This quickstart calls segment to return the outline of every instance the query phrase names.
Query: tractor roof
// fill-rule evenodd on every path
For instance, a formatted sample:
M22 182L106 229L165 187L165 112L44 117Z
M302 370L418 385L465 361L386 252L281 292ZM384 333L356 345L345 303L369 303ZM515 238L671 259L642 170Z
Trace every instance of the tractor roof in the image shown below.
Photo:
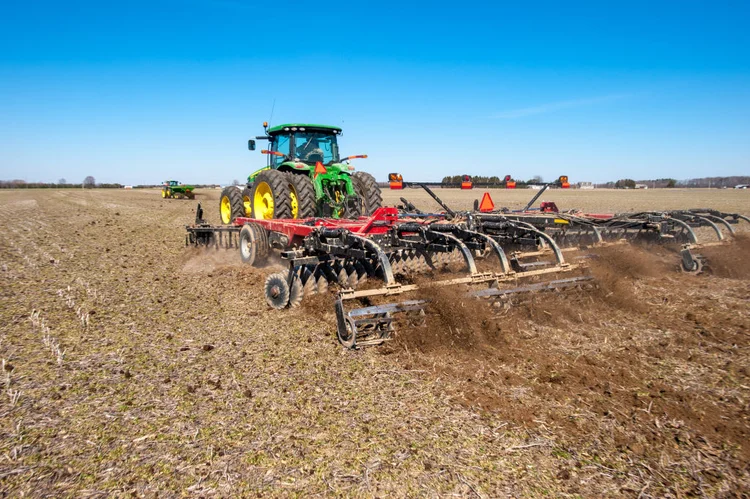
M317 124L306 124L295 123L291 124L284 124L275 126L268 129L268 135L275 135L291 131L292 127L298 129L303 128L307 131L313 131L341 133L342 129L334 126Z

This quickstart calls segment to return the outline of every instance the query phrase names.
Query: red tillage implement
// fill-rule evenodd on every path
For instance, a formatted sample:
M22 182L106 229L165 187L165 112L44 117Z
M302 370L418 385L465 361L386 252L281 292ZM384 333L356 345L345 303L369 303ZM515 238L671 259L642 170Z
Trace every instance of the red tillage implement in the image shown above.
M237 247L244 262L253 265L261 264L273 250L277 250L281 258L289 263L288 271L270 275L265 282L265 298L270 306L278 309L298 306L305 295L326 292L330 283L340 287L336 295L337 332L340 343L350 348L370 344L379 344L391 337L397 314L420 312L428 301L418 300L373 305L371 301L384 296L393 296L419 290L417 284L399 284L397 276L414 272L430 272L435 276L429 286L465 285L467 294L486 299L502 299L509 294L586 285L590 277L579 275L565 279L538 282L543 276L575 271L580 265L567 263L553 239L527 224L504 223L508 231L513 228L538 241L544 251L506 253L494 237L449 220L443 215L403 215L395 208L378 208L372 216L351 220L319 218L266 220L239 218L231 226L212 226L205 223L199 206L195 224L188 226L187 243L201 246ZM446 271L456 271L456 267L462 267L462 276L441 280L440 275ZM347 310L345 304L356 300L364 301L363 307ZM488 261L487 269L479 270L476 263L480 258ZM535 259L533 263L520 263L529 258ZM524 285L518 285L524 281L534 281Z

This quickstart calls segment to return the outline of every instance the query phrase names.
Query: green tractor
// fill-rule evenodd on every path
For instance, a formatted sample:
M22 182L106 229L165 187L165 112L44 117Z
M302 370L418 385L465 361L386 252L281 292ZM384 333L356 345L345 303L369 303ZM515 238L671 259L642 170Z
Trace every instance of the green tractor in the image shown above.
M173 198L175 199L182 198L195 199L194 188L192 185L184 185L174 180L168 180L163 182L161 194L162 194L162 198Z
M315 217L342 218L354 218L371 215L382 203L381 192L373 176L364 172L355 172L348 160L356 158L367 158L363 155L340 158L338 149L337 138L342 132L341 128L326 125L304 124L286 124L268 128L268 123L263 123L266 134L255 139L269 141L269 149L260 151L268 156L268 163L266 167L251 174L245 186L227 186L222 192L220 200L220 212L222 224L231 224L238 216L259 219L297 219ZM248 140L248 148L255 151L255 140Z

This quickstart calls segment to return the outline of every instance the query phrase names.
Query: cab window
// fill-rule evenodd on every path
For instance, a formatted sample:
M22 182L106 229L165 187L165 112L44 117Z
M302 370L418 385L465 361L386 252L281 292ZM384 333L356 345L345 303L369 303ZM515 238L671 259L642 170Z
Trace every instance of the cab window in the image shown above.
M338 153L336 140L336 136L332 134L317 132L297 132L295 135L295 149L294 153L295 157L304 162L309 163L313 163L320 162L324 164L329 164L338 161Z
M277 136L273 143L272 150L283 153L284 155L289 156L290 152L290 140L289 136ZM286 158L282 157L273 155L271 157L271 163L273 166L277 166L284 162Z

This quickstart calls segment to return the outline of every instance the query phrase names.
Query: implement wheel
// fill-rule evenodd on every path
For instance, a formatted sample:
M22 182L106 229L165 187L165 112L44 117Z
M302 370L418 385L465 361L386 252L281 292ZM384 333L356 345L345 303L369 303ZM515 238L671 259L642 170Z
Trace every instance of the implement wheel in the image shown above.
M373 176L364 172L355 172L352 176L354 189L360 199L361 208L360 209L361 215L367 216L371 216L377 208L382 207L382 194Z
M295 173L289 172L285 174L289 177L290 201L292 218L299 219L314 217L316 208L315 191L311 180L307 173Z
M253 185L252 204L253 218L260 219L287 219L292 218L291 213L291 204L289 188L289 181L285 173L276 170L264 170L256 176Z
M255 223L248 223L243 226L240 232L239 239L240 255L243 263L251 265L256 265L264 262L267 257L269 249L268 235L265 229L261 226Z
M228 186L222 191L220 199L220 216L222 224L231 224L236 218L245 216L240 189L235 186Z

